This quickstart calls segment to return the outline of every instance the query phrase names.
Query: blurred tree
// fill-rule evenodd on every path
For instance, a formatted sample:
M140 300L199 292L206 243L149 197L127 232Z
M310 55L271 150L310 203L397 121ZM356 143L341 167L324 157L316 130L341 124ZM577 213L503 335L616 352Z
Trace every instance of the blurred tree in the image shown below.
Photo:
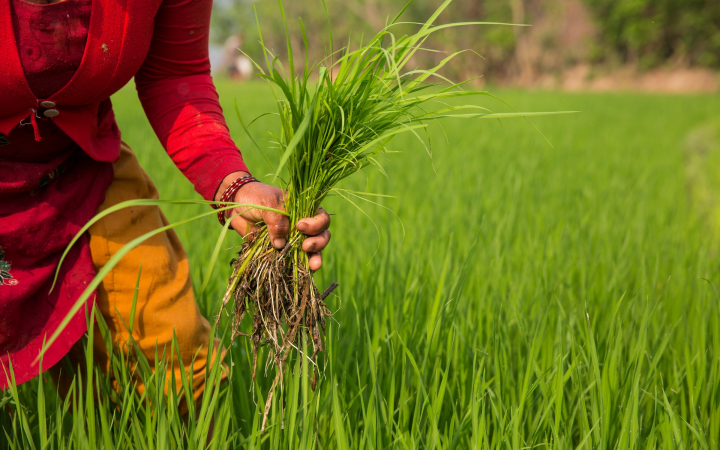
M616 58L621 63L637 64L641 68L652 68L673 60L680 64L690 66L720 67L720 1L716 0L584 0L592 9L601 31L601 40L596 56L597 62L604 62Z

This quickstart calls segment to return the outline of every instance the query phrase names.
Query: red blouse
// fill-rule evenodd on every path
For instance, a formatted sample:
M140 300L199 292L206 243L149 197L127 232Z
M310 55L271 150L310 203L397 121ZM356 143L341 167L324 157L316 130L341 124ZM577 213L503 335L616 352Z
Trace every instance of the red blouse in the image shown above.
M50 4L38 4L23 0L12 0L13 15L12 19L13 27L25 75L29 85L35 94L42 98L48 97L57 92L70 81L80 65L86 46L92 8L92 0L67 0Z
M247 170L240 153L230 137L210 74L210 65L208 52L209 28L212 0L93 0L87 34L87 48L83 48L82 59L75 71L69 71L68 67L58 68L57 79L62 79L72 72L71 79L56 92L40 92L34 83L43 77L30 72L32 54L17 50L24 47L25 30L18 30L10 6L14 2L30 3L20 0L0 1L0 63L0 133L5 134L11 144L0 148L5 156L19 155L15 142L26 144L31 133L30 115L45 116L48 108L42 106L43 100L55 103L60 116L38 121L42 146L51 144L64 138L43 122L52 122L97 161L114 161L119 155L119 131L115 123L109 100L101 101L121 87L134 75L139 97L152 126L173 161L205 199L212 200L223 178L233 172ZM84 1L66 0L60 3L34 7L45 8L83 8ZM80 51L79 36L75 35L68 53L74 55ZM21 63L27 81L14 78L17 62ZM57 24L47 24L45 33L52 33ZM83 32L84 25L71 27L73 33ZM33 98L33 106L22 106ZM41 46L44 38L42 34L37 40ZM29 152L30 144L21 153Z

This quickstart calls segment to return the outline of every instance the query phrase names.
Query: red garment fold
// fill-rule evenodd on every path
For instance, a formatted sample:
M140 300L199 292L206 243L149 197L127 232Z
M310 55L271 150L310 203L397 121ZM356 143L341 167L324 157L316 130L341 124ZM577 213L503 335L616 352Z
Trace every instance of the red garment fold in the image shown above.
M16 383L20 384L38 375L40 369L35 361L45 339L50 337L94 276L95 272L85 236L71 250L61 268L56 287L49 292L60 256L72 239L95 214L113 178L112 164L94 161L76 147L48 163L25 163L0 161L0 244L4 268L0 293L0 389L7 389L6 371L12 361ZM62 335L45 354L42 367L49 368L62 357L87 329L85 311L81 310L65 329Z

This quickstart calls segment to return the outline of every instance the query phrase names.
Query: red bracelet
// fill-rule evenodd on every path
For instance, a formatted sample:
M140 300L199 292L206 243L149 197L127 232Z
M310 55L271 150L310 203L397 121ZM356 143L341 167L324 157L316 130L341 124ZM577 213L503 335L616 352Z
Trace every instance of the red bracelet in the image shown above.
M252 176L248 175L237 179L225 190L220 200L224 204L216 204L210 205L215 209L219 209L228 206L227 202L229 202L233 199L240 188L249 183L254 182L258 182L258 180ZM225 210L218 212L218 219L221 225L225 225L226 223Z

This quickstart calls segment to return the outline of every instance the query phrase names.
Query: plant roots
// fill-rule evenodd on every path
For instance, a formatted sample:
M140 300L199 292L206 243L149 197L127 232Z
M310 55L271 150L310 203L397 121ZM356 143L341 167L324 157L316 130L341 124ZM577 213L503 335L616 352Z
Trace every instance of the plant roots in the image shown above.
M312 389L315 390L318 376L316 357L324 348L322 340L327 318L331 315L323 300L337 286L336 282L321 296L307 265L307 258L300 248L300 237L292 238L282 251L271 246L266 230L248 235L237 258L232 263L233 269L220 313L231 300L235 300L232 316L232 339L242 336L250 338L253 344L252 378L255 382L259 350L267 345L270 351L265 370L274 364L276 368L276 375L267 397L261 429L264 431L275 388L282 381L290 351L294 348L303 360L308 359L313 368ZM240 332L241 321L247 313L253 314L253 326L250 335ZM303 342L312 342L313 355L302 354Z

